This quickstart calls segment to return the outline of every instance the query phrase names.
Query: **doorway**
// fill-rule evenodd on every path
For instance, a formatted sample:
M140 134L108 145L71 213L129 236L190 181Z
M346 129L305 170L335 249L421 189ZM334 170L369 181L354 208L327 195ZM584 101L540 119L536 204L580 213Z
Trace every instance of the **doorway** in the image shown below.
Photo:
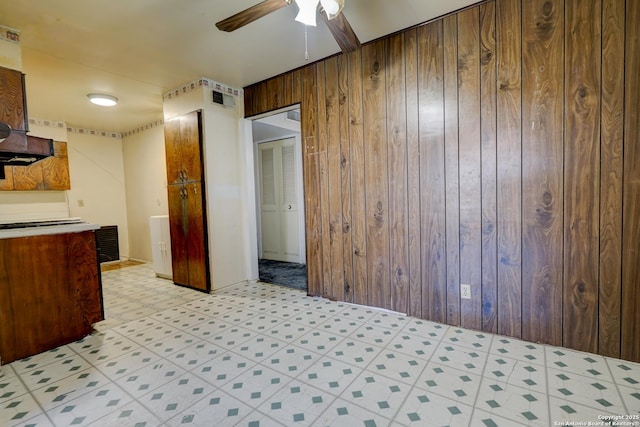
M286 138L258 144L258 169L261 227L261 242L262 252L261 259L286 262L300 262L300 254L298 216L297 178L295 157L296 149L295 138Z
M258 254L258 275L260 281L307 290L307 281L305 251L303 187L302 182L302 161L299 110L291 110L254 120L252 126L255 166L255 176Z

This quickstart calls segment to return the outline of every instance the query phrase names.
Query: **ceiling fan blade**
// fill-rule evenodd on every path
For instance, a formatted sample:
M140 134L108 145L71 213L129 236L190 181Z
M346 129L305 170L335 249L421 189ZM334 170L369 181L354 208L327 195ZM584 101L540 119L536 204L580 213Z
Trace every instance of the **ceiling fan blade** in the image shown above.
M324 9L321 14L321 15L333 36L343 52L346 53L352 52L360 48L361 44L358 38L343 13L339 13L334 19L329 20Z
M264 1L221 21L215 24L220 31L232 32L256 20L273 12L291 4L292 0L264 0Z

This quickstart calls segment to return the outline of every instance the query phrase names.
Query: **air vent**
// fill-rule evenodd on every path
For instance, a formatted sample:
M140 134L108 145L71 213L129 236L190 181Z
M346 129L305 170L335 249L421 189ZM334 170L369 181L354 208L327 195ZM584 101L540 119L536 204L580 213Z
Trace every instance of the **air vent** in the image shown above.
M289 110L291 111L287 111L287 113L286 118L293 121L299 122L301 121L300 116L300 110Z
M96 239L99 252L99 262L101 263L115 261L119 261L119 243L117 225L111 226L103 226L95 231Z
M212 99L213 103L225 106L226 107L230 107L230 108L235 106L235 100L233 96L225 94L221 92L213 90L212 93Z

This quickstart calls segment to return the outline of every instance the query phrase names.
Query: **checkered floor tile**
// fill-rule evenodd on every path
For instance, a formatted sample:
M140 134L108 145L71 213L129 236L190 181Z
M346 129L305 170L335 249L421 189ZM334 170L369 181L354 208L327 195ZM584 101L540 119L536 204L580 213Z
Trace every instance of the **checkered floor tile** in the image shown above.
M0 378L0 425L5 426L237 426L256 427L287 426L374 427L445 426L544 426L596 422L605 415L640 415L640 364L443 325L377 309L309 297L300 291L274 285L250 282L222 288L209 295L174 286L170 281L154 277L150 264L145 264L102 273L106 319L95 326L97 332L79 341L3 366Z

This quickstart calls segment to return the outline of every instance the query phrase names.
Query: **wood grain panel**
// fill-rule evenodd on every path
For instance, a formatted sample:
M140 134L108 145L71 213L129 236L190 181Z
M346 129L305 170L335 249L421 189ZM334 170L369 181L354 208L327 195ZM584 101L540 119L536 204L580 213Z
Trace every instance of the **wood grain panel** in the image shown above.
M291 72L292 76L292 82L293 86L292 93L292 103L298 103L302 102L303 85L302 80L302 69L298 69Z
M446 277L447 297L446 322L453 325L460 325L460 205L459 178L458 99L458 23L456 14L443 18L444 52L444 93L445 137L445 170L446 192L445 196L446 234Z
M0 179L0 190L13 190L14 188L13 171L13 167L0 165L0 168L4 168L4 179Z
M362 47L363 92L364 112L364 140L366 141L365 160L365 176L367 259L368 280L367 285L367 301L369 305L386 308L390 308L389 265L389 228L388 195L388 161L386 136L385 67L384 41L378 41Z
M638 2L607 0L586 3L573 0L497 0L485 2L426 24L364 45L360 50L347 55L339 55L282 75L284 99L302 99L305 193L310 293L398 310L414 315L533 341L573 347L640 361L639 266L640 215L639 90L636 75L640 75ZM278 84L268 80L249 87L255 114L264 113ZM472 300L460 300L460 282L472 284Z
M481 175L482 197L481 201L482 223L482 257L481 261L482 275L481 303L482 307L482 331L497 333L498 295L497 266L497 161L496 122L497 118L496 89L496 81L497 75L495 53L495 2L488 2L479 6L480 22L480 62L481 106L480 116L481 126Z
M43 173L43 186L45 190L70 190L70 182L69 167L67 151L67 143L65 142L54 141L54 156L44 159L41 161Z
M420 138L420 174L422 193L421 198L422 278L422 316L430 320L442 322L446 321L446 283L445 226L444 131L443 66L442 21L435 22L418 28L419 104Z
M168 197L168 210L170 225L173 282L177 284L186 285L189 283L188 251L187 250L187 235L186 235L188 224L185 210L183 204L183 186L179 184L167 185Z
M566 39L565 37L565 110L564 222L564 281L563 344L583 351L596 352L598 345L598 317L597 313L598 299L599 230L600 144L600 2L586 2L575 0L565 0Z
M386 54L387 72L386 77L387 109L387 129L389 184L390 263L391 309L403 313L408 313L409 280L408 253L408 221L407 214L408 210L407 165L407 123L404 54L404 34L400 34L386 39Z
M330 287L327 294L331 299L344 300L344 259L342 230L343 226L342 215L342 165L341 156L339 96L338 77L338 59L334 56L325 61L325 105L326 109L328 180L328 203L322 205L327 207L329 225L330 277Z
M184 173L184 181L201 181L204 179L201 141L200 112L192 112L180 117L180 154L182 166Z
M180 182L182 178L181 170L182 171L181 136L180 118L175 118L171 120L165 121L164 126L165 152L167 175L167 181L168 185Z
M638 261L640 257L640 198L640 86L638 78L640 74L640 29L637 24L640 20L640 1L626 1L625 91L624 155L623 220L623 242L622 265L623 288L622 309L622 329L621 356L626 359L640 361L640 285L640 265Z
M101 290L97 288L99 283L98 260L96 254L96 244L95 232L68 234L67 255L70 266L68 273L69 277L67 281L71 291L68 295L68 299L75 302L73 309L77 310L77 322L74 328L65 329L69 332L75 328L77 336L81 336L88 330L87 325L91 325L104 319Z
M289 72L282 75L283 83L283 104L288 106L298 102L300 100L294 101L293 96L293 73Z
M625 4L624 0L602 0L602 74L601 129L600 212L600 260L599 318L599 354L611 357L620 357L621 286L622 218L622 186L624 111L624 74L620 72L624 67L624 30Z
M268 80L257 83L255 89L258 95L255 101L254 107L256 111L261 112L271 111L270 104L270 98L268 92Z
M2 315L0 326L0 352L4 363L32 356L79 339L91 333L91 324L103 319L102 305L94 231L87 231L79 233L45 235L20 238L0 239L0 311Z
M482 245L481 150L481 133L480 124L477 119L480 115L480 63L479 40L479 7L474 7L458 14L458 40L459 128L460 224L460 282L471 285L471 299L461 299L461 326L481 330L482 324L481 300L482 296Z
M53 190L60 191L70 189L70 181L66 142L62 142L54 141L54 151L55 155L41 160L27 166L1 166L5 168L5 179L0 180L0 190L33 191Z
M421 194L420 181L420 155L419 132L418 83L418 52L417 29L405 31L405 71L406 81L405 86L406 92L407 136L407 210L408 231L409 303L407 314L420 318L422 311L422 283L420 218L420 198Z
M269 101L268 106L270 110L278 109L285 106L284 99L284 75L280 75L275 77L271 78L267 81L267 94Z
M521 115L522 108L521 81L521 0L497 0L496 6L497 90L497 187L497 255L499 260L497 273L498 285L498 333L519 338L522 334L522 261L521 257L522 243L522 212L521 208L522 192L522 157L521 134L522 130Z
M244 89L244 99L245 117L250 117L258 113L257 104L256 105L259 94L257 92L257 84L254 84L245 88Z
M25 103L24 98L25 96L23 82L23 76L20 71L9 69L4 67L0 67L0 88L3 88L0 92L0 121L8 124L13 129L25 130L27 125L26 120Z
M204 193L205 189L201 182L191 182L183 186L185 195L187 216L187 230L186 241L188 256L188 269L189 281L187 285L191 288L206 292L210 291L210 283L208 259L207 253L208 243L208 236L206 222Z
M320 213L317 208L320 195L320 166L318 160L318 96L316 88L316 65L311 65L304 68L301 81L302 87L301 122L303 141L303 163L305 198L307 279L308 287L307 292L311 295L322 295L323 288L322 265L322 248L321 244L322 228Z
M12 174L14 181L14 190L21 191L30 191L37 190L39 191L44 190L44 176L41 162L37 162L28 166L14 166Z
M319 197L316 201L316 208L319 208L322 230L321 238L322 252L323 286L323 295L330 295L331 289L332 270L331 261L331 242L330 223L329 200L329 188L328 151L327 118L325 62L319 62L316 66L316 71L317 99L318 105L317 109L318 121L318 158L320 170L319 183Z
M349 81L349 133L351 148L351 160L352 164L351 175L352 209L352 251L354 282L353 281L354 303L361 304L367 304L367 283L368 279L367 266L367 258L365 209L365 155L363 109L363 89L362 50L348 54L349 71L348 75Z
M205 190L203 171L201 121L201 112L195 111L165 122L165 150L167 155L168 199L169 223L170 227L173 280L175 284L206 292L210 291L210 269L208 257L208 236L204 194Z
M523 4L522 14L523 50L522 114L523 126L522 155L523 163L522 182L523 230L523 284L523 338L530 341L560 345L562 341L562 294L563 224L562 220L563 204L563 65L564 61L563 42L564 31L563 0L531 0Z
M0 239L0 265L2 273L0 304L3 316L1 340L3 362L15 360L58 346L65 325L62 321L62 313L52 307L58 306L65 284L65 260L60 260L60 256L50 256L50 254L65 254L66 239L57 235L49 235L18 239ZM61 261L61 265L55 265Z
M338 77L338 92L339 100L338 105L340 144L340 161L342 208L342 221L341 225L343 252L343 291L337 293L342 296L344 301L352 302L353 298L353 269L352 246L352 236L351 223L352 219L351 208L351 167L349 131L348 72L348 61L347 56L341 55L337 57Z
M244 117L247 118L253 116L254 112L252 106L253 99L255 98L254 94L252 90L252 86L248 86L243 89L243 97Z

